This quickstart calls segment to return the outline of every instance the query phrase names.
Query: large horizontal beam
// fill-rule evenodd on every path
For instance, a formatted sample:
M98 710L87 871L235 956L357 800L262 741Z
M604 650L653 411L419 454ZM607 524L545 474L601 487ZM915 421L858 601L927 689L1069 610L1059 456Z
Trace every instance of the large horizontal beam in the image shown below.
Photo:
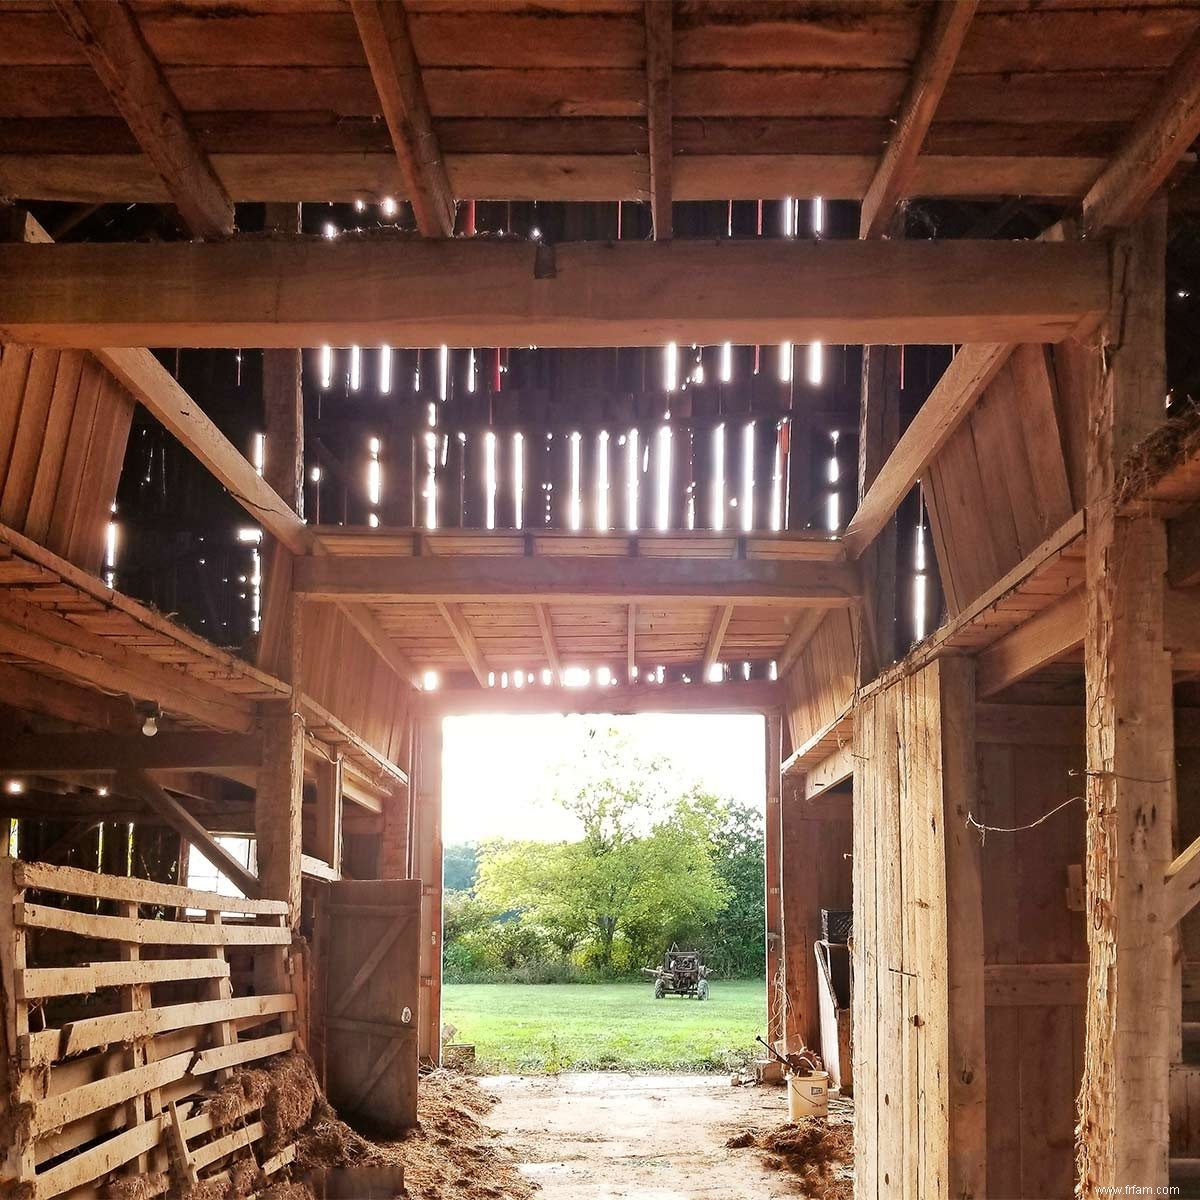
M447 715L479 713L516 714L590 713L619 715L652 712L667 713L678 712L727 714L772 712L782 706L784 700L781 686L775 681L731 682L718 684L680 683L622 685L584 688L490 688L422 693L420 704L424 710Z
M1056 342L1106 310L1109 274L1107 248L1098 244L982 241L823 241L532 244L502 240L423 241L343 238L226 243L11 245L0 246L0 336L27 343L91 348L148 345L300 347L318 344L612 346L691 342L819 341L850 343Z
M529 603L558 602L652 604L657 602L815 607L841 607L854 603L860 591L857 569L847 564L762 560L531 557L463 556L458 558L375 555L306 556L295 561L293 585L297 594L323 601L462 603Z
M152 737L140 734L118 735L99 733L32 734L10 736L0 746L0 770L37 773L138 769L168 769L191 770L220 768L258 767L262 756L261 738L256 735L197 732L164 732Z

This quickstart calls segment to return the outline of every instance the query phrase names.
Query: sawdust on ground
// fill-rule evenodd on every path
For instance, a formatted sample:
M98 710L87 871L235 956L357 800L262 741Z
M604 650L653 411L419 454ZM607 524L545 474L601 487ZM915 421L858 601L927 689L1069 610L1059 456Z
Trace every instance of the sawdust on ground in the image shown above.
M798 1189L813 1200L851 1200L853 1193L853 1130L850 1122L839 1118L835 1112L830 1120L808 1117L796 1123L788 1122L767 1128L747 1128L729 1138L725 1145L730 1149L752 1148L759 1151L764 1165L773 1170L787 1172L796 1177Z

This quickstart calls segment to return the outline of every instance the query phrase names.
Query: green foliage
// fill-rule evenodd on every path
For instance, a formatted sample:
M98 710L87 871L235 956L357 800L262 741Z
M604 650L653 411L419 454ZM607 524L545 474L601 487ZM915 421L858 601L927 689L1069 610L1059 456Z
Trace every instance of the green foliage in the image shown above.
M478 873L478 846L474 843L460 843L445 847L443 859L443 885L446 889L465 892L475 889Z
M535 981L593 980L636 975L673 942L701 947L717 975L754 975L763 970L763 842L761 814L693 790L680 790L666 761L638 759L614 731L594 738L571 770L572 782L555 799L579 824L581 839L568 842L499 842L455 847L453 873L447 856L446 883L471 881L474 890L447 891L444 918L445 969L448 980L467 982L507 979Z

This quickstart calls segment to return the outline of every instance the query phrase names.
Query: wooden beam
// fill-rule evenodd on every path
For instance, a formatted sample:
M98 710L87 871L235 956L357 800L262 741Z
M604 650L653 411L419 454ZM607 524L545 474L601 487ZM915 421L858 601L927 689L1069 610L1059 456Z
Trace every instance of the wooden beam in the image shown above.
M637 605L632 603L627 606L627 630L626 647L627 669L627 681L631 684L636 680L638 671L636 653L636 639Z
M993 695L1075 650L1083 644L1086 612L1086 601L1084 589L1076 589L983 649L977 657L977 683L979 696L985 698Z
M804 775L804 799L809 802L824 794L834 787L853 778L855 761L852 742L846 742L830 753L826 758L810 767Z
M1166 202L1160 195L1140 222L1113 247L1123 266L1114 306L1118 324L1103 331L1088 412L1085 678L1087 721L1086 920L1089 957L1084 1065L1079 1093L1076 1185L1080 1195L1096 1195L1135 1179L1143 1188L1162 1189L1168 1186L1169 1064L1180 1059L1179 1018L1181 999L1177 945L1172 927L1163 918L1163 880L1173 860L1173 829L1176 811L1171 658L1165 649L1164 592L1167 563L1165 527L1157 517L1119 515L1115 492L1116 473L1135 444L1161 424L1165 390Z
M418 229L425 237L448 238L454 235L455 201L434 128L420 67L409 32L408 17L403 0L351 0L350 6L383 113Z
M1168 73L1155 100L1130 129L1122 143L1082 201L1082 231L1086 237L1099 237L1130 225L1141 214L1200 133L1200 32L1185 46Z
M372 554L366 555L308 556L296 559L294 574L295 591L312 599L336 602L351 600L364 603L412 602L471 603L584 603L649 604L679 601L710 606L731 604L832 608L853 605L858 593L857 570L848 564L777 560L736 560L548 556L525 558L495 556L421 557Z
M265 531L296 553L303 553L308 547L307 529L298 515L254 468L204 412L200 406L147 349L138 348L96 348L95 355L111 374L198 460ZM29 241L43 245L53 244L47 232L31 216L27 218Z
M488 688L490 670L476 638L468 623L459 603L438 601L437 608L448 626L463 655L481 687Z
M459 715L475 713L587 713L620 715L652 712L761 713L777 710L784 701L780 685L773 681L729 681L718 685L687 684L679 683L620 685L607 687L555 689L546 688L502 689L497 687L423 693L420 702L423 711L444 715Z
M308 547L308 533L303 521L257 472L253 466L213 422L198 404L146 348L96 348L96 357L165 428L180 441L263 529L294 553L304 553Z
M86 56L106 92L163 181L185 224L196 237L217 238L231 235L235 229L233 204L188 123L187 118L144 38L125 0L55 0L55 7Z
M156 345L293 347L317 344L635 346L686 343L816 341L835 343L1057 342L1107 311L1110 272L1106 247L1093 243L932 240L882 241L828 240L565 243L550 247L500 239L429 241L346 238L335 240L136 244L0 245L0 336L25 343L83 348Z
M1200 837L1191 842L1186 849L1173 859L1164 876L1163 921L1169 926L1175 925L1192 910L1200 899Z
M550 613L547 606L537 603L534 607L548 663L559 686L564 686L564 673L556 642Z
M703 658L701 674L701 682L709 682L713 667L717 664L726 633L734 610L734 605L717 606L709 633Z
M349 204L366 196L404 196L404 183L391 144L361 150L357 125L344 136L353 153L321 152L314 139L343 138L326 115L292 112L258 115L253 127L239 127L237 136L262 139L246 153L228 153L217 143L230 135L215 119L205 135L214 162L229 193L239 202L287 201L300 196L320 196L324 202ZM675 119L674 199L678 201L751 200L794 193L802 180L805 195L860 200L878 167L879 152L846 154L788 152L783 144L767 153L706 153L700 139L711 138L709 121L691 120L691 141L702 153L682 153L681 120ZM645 141L623 153L459 153L444 144L447 173L456 195L500 200L613 202L619 200L643 203L649 198ZM80 153L79 126L68 119L58 125L69 130L63 142L40 141L28 152L5 145L0 153L0 192L29 199L113 203L167 203L171 197L143 155L128 148ZM1105 164L1102 157L1060 153L1011 157L927 153L919 157L911 191L914 196L989 199L1010 195L1053 200L1082 197ZM750 142L764 123L753 117L743 124ZM775 137L781 144L792 135L787 120ZM561 138L560 125L551 121L548 135ZM584 120L570 117L572 128Z
M673 0L644 0L645 50L650 180L650 195L654 238L662 242L673 238L673 188L672 85L673 63Z
M248 897L254 899L263 898L258 877L247 870L221 846L191 813L143 770L130 769L117 772L114 776L114 791L141 801L154 810L187 841L198 848L211 863Z
M894 450L871 484L846 529L843 542L850 557L858 559L896 512L904 498L967 415L1012 352L1013 346L994 342L962 346L900 438Z
M45 773L139 769L209 770L222 767L257 767L262 753L261 738L255 734L162 731L152 738L139 734L116 735L109 733L57 733L14 735L0 743L0 770Z
M213 682L191 676L156 661L113 639L99 636L54 613L0 593L0 647L11 654L38 663L68 677L107 692L122 692L139 699L154 701L165 710L191 717L214 728L243 733L251 732L254 725L253 705L235 693L225 691Z
M4 704L20 710L41 714L93 729L106 729L116 733L132 732L135 727L133 706L126 697L109 695L5 663L0 663L0 693Z
M350 622L391 669L405 682L416 685L420 677L420 673L410 660L399 650L391 636L383 627L371 609L364 603L348 602L339 603L338 607Z
M816 632L825 616L825 611L814 608L797 611L794 615L794 624L786 642L776 661L777 676L782 678L801 655Z
M911 191L918 157L977 8L977 0L955 0L934 5L914 68L911 82L898 116L893 133L862 203L859 238L877 238L886 234L897 206Z
M1200 506L1168 522L1168 578L1173 587L1182 588L1200 585Z

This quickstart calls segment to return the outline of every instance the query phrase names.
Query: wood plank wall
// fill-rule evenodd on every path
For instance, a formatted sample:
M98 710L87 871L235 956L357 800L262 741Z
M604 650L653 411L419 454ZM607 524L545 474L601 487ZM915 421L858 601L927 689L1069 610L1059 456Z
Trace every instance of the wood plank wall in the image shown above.
M302 629L303 644L321 648L321 652L304 654L302 680L303 691L351 728L354 732L393 761L403 765L407 719L414 690L392 670L335 606L311 604L303 606Z
M1075 1101L1083 1066L1084 1015L1082 986L1067 997L1076 1003L1053 1002L1065 998L1040 987L1040 964L1087 963L1084 917L1069 895L1069 868L1084 861L1084 806L1077 802L1034 828L1013 834L987 832L981 850L984 905L984 950L986 964L1024 964L1026 984L992 997L986 1012L988 1076L988 1196L1003 1200L1031 1197L1066 1199L1074 1194L1074 1153ZM977 745L979 819L985 824L1010 828L1030 823L1082 791L1084 752L1082 718L1075 741L1057 747L1020 742Z
M1029 345L1018 347L983 394L972 413L942 449L922 480L933 544L950 614L959 612L1063 525L1082 505L1082 463L1086 394L1079 385L1076 360L1069 350Z
M850 609L830 611L823 619L805 648L783 677L786 700L785 728L793 750L805 744L810 738L833 723L849 706L855 692L858 638L857 619Z
M10 343L0 346L0 522L15 529L86 570L98 573L103 561L106 530L124 456L134 407L133 399L93 357L80 351L35 348Z
M982 1164L985 1158L982 963L977 851L963 837L962 807L973 795L973 670L969 660L947 658L872 694L860 704L855 719L853 1019L856 1110L856 1195L885 1198L983 1196Z

